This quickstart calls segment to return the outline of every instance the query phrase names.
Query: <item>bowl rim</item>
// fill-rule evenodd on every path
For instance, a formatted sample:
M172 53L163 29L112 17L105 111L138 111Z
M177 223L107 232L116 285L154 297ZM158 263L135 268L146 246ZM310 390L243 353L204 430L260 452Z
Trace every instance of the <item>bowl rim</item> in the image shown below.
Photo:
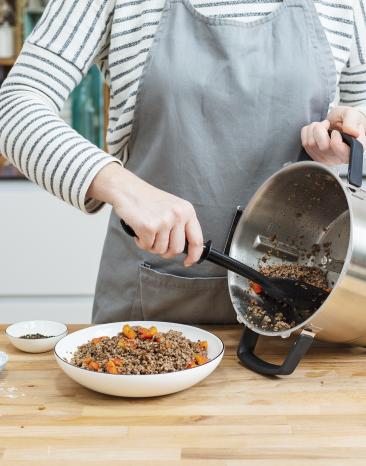
M117 322L111 322L111 323L96 325L77 330L61 338L57 343L54 348L54 353L55 357L64 363L78 370L100 376L115 377L116 375L125 377L140 377L163 376L171 376L172 374L176 374L183 373L187 370L194 370L199 369L213 362L220 357L224 353L225 349L225 345L222 339L216 335L210 332L199 327L195 327L191 325L175 323L172 322L171 324L178 325L190 328L197 329L201 330L208 333L218 339L221 343L222 347L218 355L211 359L207 362L199 366L191 368L184 369L179 371L169 372L157 374L113 374L90 371L86 369L78 367L73 364L69 362L64 360L56 351L57 347L62 341L65 337L72 335L72 334L86 329L104 325L113 324ZM123 321L120 323L135 322L144 322L142 321ZM156 322L157 326L160 323L169 324L169 322L162 322Z
M59 336L64 336L68 333L68 329L67 325L62 322L45 320L39 320L33 320L21 321L15 322L9 325L4 331L5 335L11 338L34 343L34 342L39 341L48 341L52 338L61 337ZM37 323L41 322L46 323L55 323L63 326L64 330L56 335L53 335L47 338L31 339L26 339L10 334L8 331L10 328L18 324L20 324L31 323L29 322Z

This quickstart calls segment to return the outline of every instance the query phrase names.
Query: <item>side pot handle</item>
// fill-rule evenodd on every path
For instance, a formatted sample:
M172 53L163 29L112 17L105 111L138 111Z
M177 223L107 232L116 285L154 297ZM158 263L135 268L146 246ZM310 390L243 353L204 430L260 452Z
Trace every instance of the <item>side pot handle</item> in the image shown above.
M362 187L363 163L363 151L364 153L363 145L358 140L354 138L349 135L342 132L341 134L343 142L347 144L350 148L350 157L348 167L348 171L347 180L349 185L356 187Z
M362 144L356 139L349 135L345 133L341 132L342 140L346 144L350 147L350 157L348 167L348 171L347 178L348 184L357 187L361 187L362 183L363 161L363 154L364 150ZM305 149L302 149L298 161L312 160L310 156L306 153ZM331 129L327 132L331 135Z
M256 372L265 375L269 375L273 376L278 375L289 375L294 371L302 358L308 350L314 339L314 334L305 330L302 331L295 341L284 361L281 365L272 364L261 359L253 353L259 336L259 334L246 327L242 334L237 352L237 356L243 365Z

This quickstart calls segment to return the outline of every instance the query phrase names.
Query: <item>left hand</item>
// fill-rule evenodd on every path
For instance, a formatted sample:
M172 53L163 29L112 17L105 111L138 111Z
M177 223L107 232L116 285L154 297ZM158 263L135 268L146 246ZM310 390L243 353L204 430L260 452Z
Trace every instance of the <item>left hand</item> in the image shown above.
M319 122L314 122L302 128L301 135L302 145L313 160L329 165L335 165L348 163L350 150L348 146L343 143L339 130L358 139L366 149L366 118L361 112L354 108L345 106L339 106L330 111L326 120ZM329 129L333 130L330 138L328 132Z

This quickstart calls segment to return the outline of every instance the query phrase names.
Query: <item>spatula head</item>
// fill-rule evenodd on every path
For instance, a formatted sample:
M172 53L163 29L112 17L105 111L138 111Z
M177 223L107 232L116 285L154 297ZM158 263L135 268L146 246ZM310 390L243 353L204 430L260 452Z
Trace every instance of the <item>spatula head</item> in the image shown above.
M271 290L271 298L278 299L281 303L281 301L289 306L295 311L305 311L316 312L329 295L327 291L299 280L294 280L290 278L283 278L271 277L270 279L273 285L275 285L280 290L282 295L275 296L275 295Z

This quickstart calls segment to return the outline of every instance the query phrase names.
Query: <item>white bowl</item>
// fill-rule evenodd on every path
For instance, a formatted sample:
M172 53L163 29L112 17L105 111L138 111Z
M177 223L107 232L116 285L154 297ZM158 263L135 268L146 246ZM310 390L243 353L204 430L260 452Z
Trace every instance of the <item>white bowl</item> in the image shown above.
M8 361L8 355L5 353L1 351L0 352L0 372L5 369L5 367Z
M67 334L67 326L62 323L51 321L35 320L33 321L27 321L14 323L7 328L5 332L12 344L17 348L25 352L36 353L46 352L52 350L55 346L57 342ZM39 333L48 337L49 338L31 339L25 339L20 337L27 334L34 334Z
M131 321L98 325L80 330L70 334L59 341L55 348L55 357L60 367L71 379L88 388L101 393L118 396L131 397L150 397L164 395L187 389L201 381L214 371L222 359L224 352L224 344L220 339L211 333L195 327L174 323L146 321ZM105 336L116 336L126 322L132 326L157 327L158 331L165 332L171 329L179 331L186 337L193 341L204 340L208 341L208 356L210 361L201 366L181 371L161 374L141 375L117 375L94 372L74 366L69 362L77 347L96 337Z

